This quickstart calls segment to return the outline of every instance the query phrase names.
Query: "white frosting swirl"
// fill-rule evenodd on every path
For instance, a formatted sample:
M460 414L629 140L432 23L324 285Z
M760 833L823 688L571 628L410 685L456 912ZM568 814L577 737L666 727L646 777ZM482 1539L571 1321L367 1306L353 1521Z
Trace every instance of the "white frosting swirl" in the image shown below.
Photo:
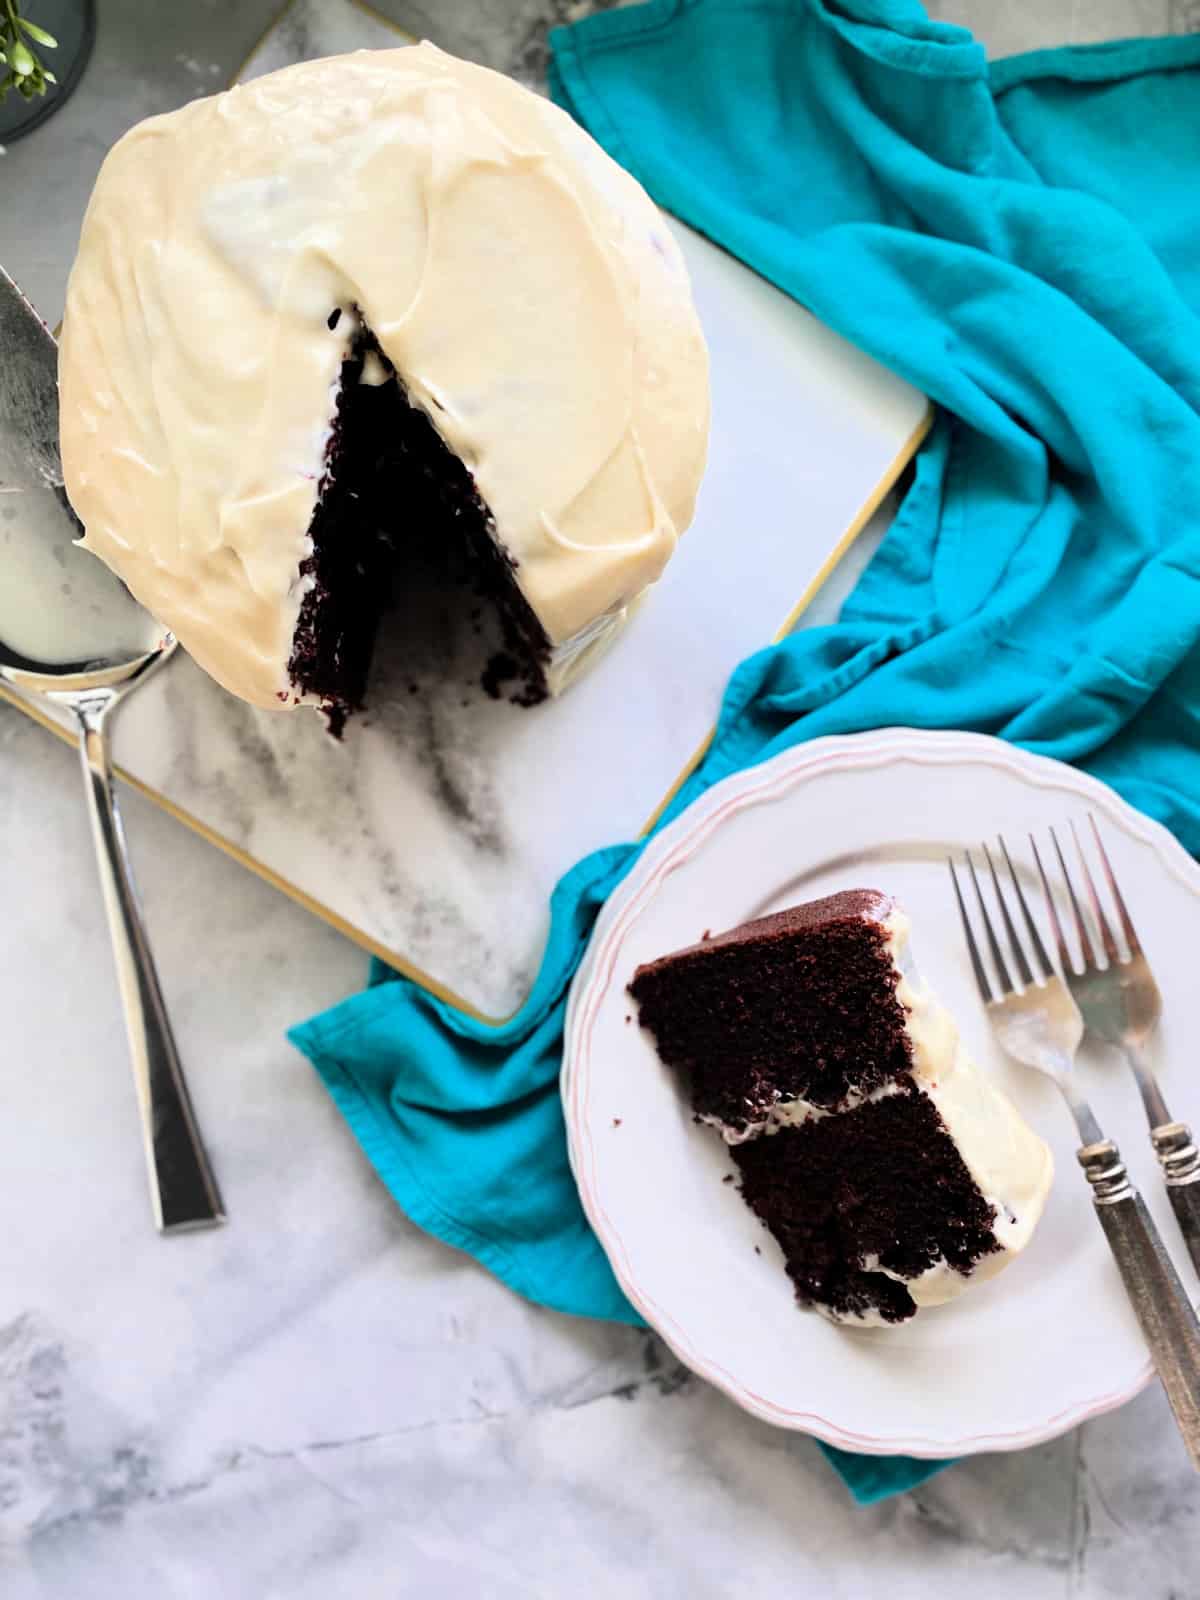
M230 690L264 707L280 704L304 582L301 577L350 319L328 328L332 308L357 306L415 399L472 472L526 597L555 646L595 632L598 619L616 616L661 572L691 516L708 438L707 358L678 248L646 193L561 111L507 79L424 45L300 64L138 125L109 153L96 183L70 282L60 359L63 471L88 545Z

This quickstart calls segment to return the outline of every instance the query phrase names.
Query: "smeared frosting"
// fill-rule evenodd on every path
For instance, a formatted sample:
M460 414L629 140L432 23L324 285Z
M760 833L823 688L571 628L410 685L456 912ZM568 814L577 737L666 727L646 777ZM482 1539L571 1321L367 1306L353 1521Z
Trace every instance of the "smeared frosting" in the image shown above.
M1047 1145L1025 1122L1012 1103L971 1060L953 1017L919 976L908 948L910 927L907 917L895 908L887 923L892 960L901 974L895 994L906 1011L914 1081L933 1103L979 1191L995 1211L993 1230L998 1249L976 1261L968 1279L944 1263L937 1263L917 1279L906 1280L906 1288L918 1307L940 1304L958 1295L968 1284L982 1282L998 1273L1027 1245L1040 1218L1053 1180L1053 1158Z
M330 313L357 307L410 393L474 476L523 591L563 663L576 662L662 571L691 515L705 456L708 415L707 358L678 248L646 193L559 109L505 78L424 45L302 63L138 125L109 153L96 184L69 285L61 353L62 449L67 489L91 548L221 683L258 705L279 705L305 581L300 575L327 449L334 391L355 320Z

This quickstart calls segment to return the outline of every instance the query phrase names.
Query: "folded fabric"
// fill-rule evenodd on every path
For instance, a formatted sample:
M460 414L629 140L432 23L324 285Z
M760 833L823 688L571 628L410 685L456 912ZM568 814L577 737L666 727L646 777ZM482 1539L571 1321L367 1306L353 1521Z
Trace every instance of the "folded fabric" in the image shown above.
M895 522L835 626L799 633L743 662L728 685L713 746L663 819L667 821L723 776L808 738L896 724L979 729L1086 768L1200 849L1200 260L1193 246L1200 39L1169 39L1043 52L993 65L963 30L933 23L907 0L659 0L592 18L553 35L552 90L664 206L723 245L935 400L941 411ZM566 1161L557 1083L565 991L598 908L637 856L638 844L593 854L563 879L552 900L552 930L534 995L510 1023L490 1028L378 968L371 989L294 1030L398 1203L423 1227L475 1255L522 1294L565 1311L635 1322L581 1213ZM913 1485L938 1464L827 1453L863 1502Z

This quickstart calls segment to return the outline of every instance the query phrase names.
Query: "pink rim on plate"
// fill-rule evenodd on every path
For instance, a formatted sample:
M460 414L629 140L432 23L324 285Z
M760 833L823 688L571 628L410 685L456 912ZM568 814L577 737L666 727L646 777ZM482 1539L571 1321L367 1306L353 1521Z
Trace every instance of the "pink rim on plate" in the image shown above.
M1090 1394L1033 1423L990 1433L940 1437L917 1435L875 1436L856 1431L814 1411L790 1410L759 1393L705 1354L702 1340L665 1310L634 1276L627 1247L599 1198L596 1183L596 1149L587 1114L588 1091L595 1065L591 1043L597 1017L614 984L624 941L667 877L697 855L721 826L744 808L780 798L796 787L835 770L880 767L899 761L935 766L972 764L1004 769L1031 786L1083 801L1109 824L1152 848L1171 877L1200 901L1200 870L1166 829L1132 809L1104 784L1074 769L983 735L894 728L866 734L822 738L785 752L762 765L723 780L660 833L604 908L572 988L567 1017L562 1089L571 1163L586 1215L605 1250L623 1292L682 1362L756 1417L782 1427L808 1432L837 1447L869 1454L903 1453L925 1458L1022 1449L1054 1437L1133 1398L1154 1376L1149 1361L1119 1387Z

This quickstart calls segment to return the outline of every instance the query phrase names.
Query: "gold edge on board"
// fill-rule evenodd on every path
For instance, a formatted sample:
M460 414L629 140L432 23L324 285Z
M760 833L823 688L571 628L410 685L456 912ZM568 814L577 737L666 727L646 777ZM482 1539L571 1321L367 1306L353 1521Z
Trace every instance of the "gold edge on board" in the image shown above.
M246 852L198 818L118 765L116 775L184 825L369 953L444 1002L484 1024L503 1025L519 1008L505 1018L492 1018L364 931ZM928 405L924 416L891 463L853 521L833 547L769 642L776 643L791 631L868 522L916 452L932 425L933 409ZM704 755L716 731L714 724L637 835L644 838L655 826ZM71 732L37 706L0 684L0 696L69 744L76 742ZM298 0L287 0L244 59L231 81L236 84ZM363 0L352 0L354 5L410 41L412 36Z
M484 1024L501 1025L519 1010L499 1019L488 1015L411 962L343 919L338 913L286 879L157 790L116 765L117 776L197 834L359 946L446 1003ZM909 437L854 520L830 552L771 642L777 642L793 627L828 578L836 564L854 542L915 453L931 426L933 411L929 406L920 424ZM0 683L0 699L6 700L70 745L75 742L72 732L34 704ZM639 833L640 838L649 833L701 759L715 732L714 725Z
M401 25L378 10L366 0L350 0L351 4L358 10L380 23L399 36L408 40L412 43L418 42L417 38Z
M359 947L438 998L478 1021L497 1026L510 1019L490 1016L400 955L339 916L337 912L278 874L184 808L118 765L115 771L118 777L201 837L329 925ZM783 638L808 608L835 566L869 522L885 496L918 449L934 418L931 405L855 518L821 565L773 639ZM75 744L74 736L44 710L0 683L0 697L69 744ZM701 760L715 733L715 724L637 836L648 834Z
M115 762L114 775L185 826L373 956L440 999L483 1023L496 1021L425 972L360 929L348 923L336 912L246 852L232 841ZM7 685L0 681L0 701L8 702L70 746L77 744L72 731L49 715L37 704L18 695Z
M284 0L284 4L264 29L230 79L227 87L233 87L240 83L251 65L280 25L297 4L299 0ZM399 24L379 11L366 0L348 0L352 6L392 32L399 38L411 44L418 42L416 38Z
M923 417L901 448L855 518L833 547L809 582L800 598L767 643L779 643L793 629L828 580L837 564L853 545L915 454L931 428L934 414L932 404L927 404ZM652 831L706 753L715 735L715 722L637 835L641 839Z
M934 419L934 407L928 401L924 414L854 519L818 568L800 598L773 635L770 643L778 643L791 632L828 580L836 566L857 540L927 436Z

